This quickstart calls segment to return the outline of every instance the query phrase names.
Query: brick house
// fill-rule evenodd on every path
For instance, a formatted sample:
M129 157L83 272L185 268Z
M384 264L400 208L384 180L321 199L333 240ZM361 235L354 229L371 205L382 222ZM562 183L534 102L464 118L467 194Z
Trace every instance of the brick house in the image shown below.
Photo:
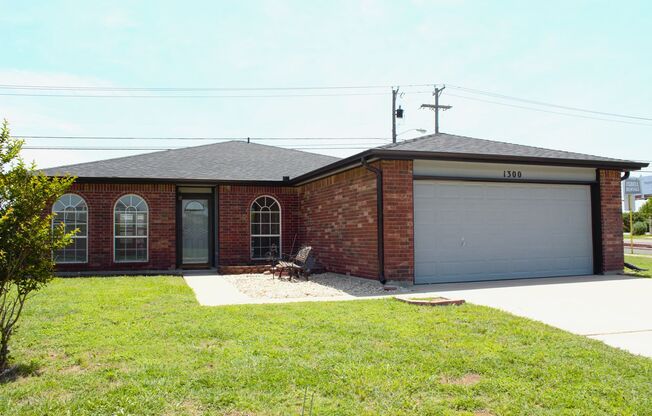
M312 246L317 262L330 271L386 281L424 283L505 279L622 272L623 266L620 176L648 165L636 162L464 137L440 133L368 150L343 159L263 145L234 141L46 169L47 176L69 174L78 177L70 192L54 204L55 221L80 230L72 245L54 254L61 273L159 272L192 268L216 268L224 273L268 263L270 254L290 252L305 244Z

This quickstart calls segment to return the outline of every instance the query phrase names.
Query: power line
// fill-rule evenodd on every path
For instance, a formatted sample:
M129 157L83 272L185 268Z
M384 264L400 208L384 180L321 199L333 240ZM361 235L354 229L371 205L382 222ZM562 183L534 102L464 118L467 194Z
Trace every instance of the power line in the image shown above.
M85 91L157 91L161 92L168 91L180 92L209 91L287 91L310 90L335 90L358 89L372 89L391 88L398 84L390 85L347 85L325 86L301 86L291 87L287 86L279 87L113 87L91 86L64 86L42 85L10 84L0 84L0 89L35 90L45 90L68 91L74 90ZM424 84L401 84L402 87L421 87L434 86L435 84L429 83Z
M347 93L325 94L276 94L254 95L112 95L90 94L62 94L30 93L26 94L20 93L0 93L0 96L31 97L76 98L141 98L145 99L172 98L231 98L235 99L248 98L291 98L314 97L332 97L355 96L374 96L385 95L385 93L379 92L375 93ZM417 93L425 93L423 92L414 92Z
M513 104L505 103L489 100L474 97L470 97L454 94L449 93L448 95L459 98L476 101L516 108L546 113L586 119L589 119L619 123L652 127L652 124L646 123L634 122L622 120L618 120L595 117L577 114L568 113L556 111L548 110Z
M472 93L485 95L493 97L519 101L536 105L552 107L569 110L589 113L601 115L634 119L649 121L652 121L652 117L644 117L599 111L576 107L561 105L516 97L492 92L469 88L447 84L450 87Z
M146 136L142 137L134 136L60 136L38 135L24 135L12 134L13 137L28 139L67 139L112 140L206 140L215 141L220 140L224 141L237 140L265 141L272 140L354 140L381 141L387 141L391 138L371 137L293 137L289 137L285 138L281 137L209 137L205 136L199 137L182 136L178 137L162 137Z
M182 147L85 147L63 146L23 146L22 149L33 150L72 150L87 151L85 150L94 151L102 150L113 151L131 151L154 150L174 150L185 149ZM311 147L296 145L298 146L287 147L283 147L284 149L305 150L348 150L369 149L369 147L346 147L342 146L328 147Z
M108 92L165 92L252 91L311 91L334 90L363 90L391 88L398 86L404 88L436 86L440 84L432 83L423 83L419 84L411 84L341 85L304 86L244 87L126 87L39 85L17 84L0 84L0 89L30 91L85 91ZM72 94L20 93L0 93L3 96L82 98L272 98L305 97L354 96L375 95L385 95L381 92L364 93L356 92L354 93L322 94L276 94L254 95L128 95ZM607 116L648 121L652 121L652 117L646 117L601 111L529 99L451 84L441 84L463 91L473 94L479 94L502 99L518 101L536 105ZM419 91L414 93L432 93L429 91Z

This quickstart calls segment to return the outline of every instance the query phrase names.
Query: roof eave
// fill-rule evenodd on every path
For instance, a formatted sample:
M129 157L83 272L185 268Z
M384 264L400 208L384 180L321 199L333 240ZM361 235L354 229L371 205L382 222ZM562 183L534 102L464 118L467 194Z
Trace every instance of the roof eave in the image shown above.
M462 161L478 161L498 163L514 163L544 165L563 166L619 169L624 170L636 170L642 168L647 167L648 163L635 162L631 161L611 161L593 160L537 157L485 154L456 153L446 152L431 152L417 151L377 149L373 151L374 155L386 159L428 159Z
M628 171L637 170L649 166L648 163L629 161L607 161L517 156L486 154L479 154L398 150L378 149L370 149L321 167L287 181L263 180L234 180L212 179L164 178L100 177L78 177L76 181L80 183L179 183L224 184L254 185L291 186L322 176L334 171L358 164L362 158L369 159L373 158L394 160L419 159L497 163L517 163L524 164L598 168L609 169L616 169Z
M237 185L254 185L277 186L288 186L291 182L280 180L233 180L211 179L199 179L177 178L153 178L115 177L77 177L75 183L136 183L141 184L154 183L159 184L163 183L184 184L222 185L226 185L230 184Z
M574 167L582 167L625 170L626 171L637 170L648 166L650 164L630 161L607 161L574 159L552 158L519 156L441 152L410 151L404 150L370 149L294 178L290 181L294 184L305 182L317 177L323 176L329 172L358 164L361 158L369 159L373 158L394 160L419 159L497 163L512 163Z

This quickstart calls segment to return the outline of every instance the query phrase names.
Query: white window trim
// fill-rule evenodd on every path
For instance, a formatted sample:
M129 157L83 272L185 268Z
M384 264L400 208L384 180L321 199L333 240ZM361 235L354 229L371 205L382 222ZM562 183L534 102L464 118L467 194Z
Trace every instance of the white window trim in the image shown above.
M112 248L113 254L113 263L145 263L149 262L149 243L150 213L149 206L145 198L137 194L125 194L116 199L114 204L112 212L113 234ZM147 209L147 222L146 235L142 236L116 236L116 220L115 222L116 207L120 200L128 196L133 196L137 197L141 199L145 205ZM146 256L145 260L116 260L116 242L117 238L146 238Z
M55 201L52 205L51 212L56 215L56 213L54 210L54 206L59 200L65 196L70 195L74 195L82 199L82 200L86 206L86 233L84 237L79 237L76 235L71 238L75 239L85 239L85 259L82 261L55 261L55 264L87 264L89 256L88 249L88 236L90 228L89 225L90 218L89 213L89 209L88 204L86 200L83 196L73 192L68 192ZM51 222L51 227L54 231L54 216ZM54 261L54 252L53 250L52 255Z
M282 206L278 199L270 195L260 195L253 199L249 207L249 252L251 260L266 260L266 257L253 257L252 245L251 243L252 237L279 237L279 251L278 255L281 256L282 252ZM259 199L265 197L270 198L275 201L279 208L279 234L254 234L251 232L252 228L252 223L251 219L252 215L252 209L255 202Z

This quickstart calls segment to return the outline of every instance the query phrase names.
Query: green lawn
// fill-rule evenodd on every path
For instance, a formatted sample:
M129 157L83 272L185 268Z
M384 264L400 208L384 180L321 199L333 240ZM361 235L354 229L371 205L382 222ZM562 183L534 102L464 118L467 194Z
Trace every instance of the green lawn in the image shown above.
M634 236L634 239L652 239L652 235L637 235L639 236ZM629 233L624 233L623 237L625 240L629 240L630 238L630 237Z
M27 309L13 348L14 362L21 364L21 377L0 384L0 415L178 415L216 414L231 415L300 415L304 389L314 393L313 415L652 415L652 359L637 357L595 341L485 307L466 305L455 307L419 307L389 299L361 301L215 307L198 307L191 291L179 277L124 277L112 278L58 279L35 297Z
M641 268L648 269L647 271L637 273L630 270L626 268L626 272L633 275L645 277L652 277L652 257L641 256L631 255L625 255L625 261Z

